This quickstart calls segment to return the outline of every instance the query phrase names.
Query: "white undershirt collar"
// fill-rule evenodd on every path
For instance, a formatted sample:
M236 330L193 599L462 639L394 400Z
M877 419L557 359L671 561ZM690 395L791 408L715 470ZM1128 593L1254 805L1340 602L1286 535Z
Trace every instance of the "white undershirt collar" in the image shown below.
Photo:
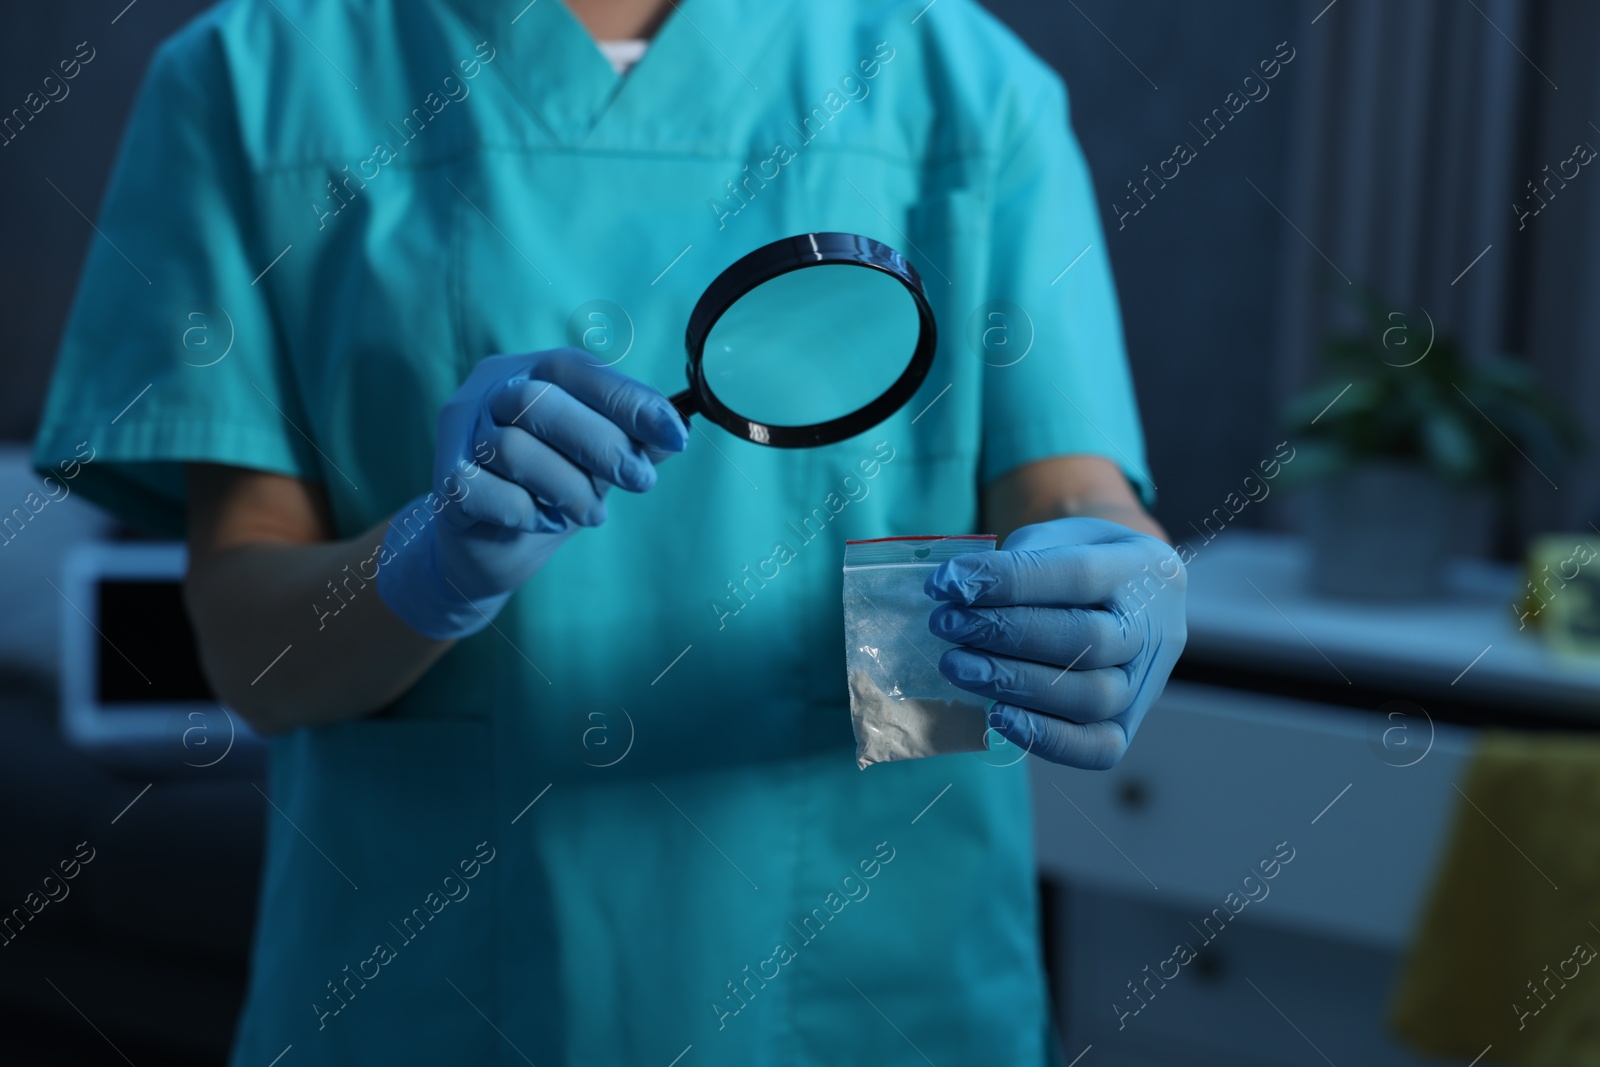
M618 75L625 75L642 57L648 45L647 39L626 39L597 41L598 48L610 63Z

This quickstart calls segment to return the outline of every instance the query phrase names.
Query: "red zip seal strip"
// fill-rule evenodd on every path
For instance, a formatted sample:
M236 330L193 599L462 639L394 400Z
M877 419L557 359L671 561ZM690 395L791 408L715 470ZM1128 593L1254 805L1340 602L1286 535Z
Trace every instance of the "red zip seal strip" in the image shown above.
M914 536L901 536L870 539L847 540L846 544L858 544L901 541L917 541L962 539L997 540L997 535L916 535Z

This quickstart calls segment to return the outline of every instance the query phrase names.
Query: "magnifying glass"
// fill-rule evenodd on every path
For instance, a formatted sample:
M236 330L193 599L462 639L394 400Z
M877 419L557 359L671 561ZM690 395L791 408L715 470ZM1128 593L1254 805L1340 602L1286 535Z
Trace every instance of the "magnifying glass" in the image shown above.
M737 436L762 445L781 448L812 447L834 443L867 430L899 410L919 388L932 366L937 336L934 318L919 275L900 252L868 237L822 231L787 238L759 247L724 270L703 293L690 316L686 336L689 387L669 399L685 420L698 413Z

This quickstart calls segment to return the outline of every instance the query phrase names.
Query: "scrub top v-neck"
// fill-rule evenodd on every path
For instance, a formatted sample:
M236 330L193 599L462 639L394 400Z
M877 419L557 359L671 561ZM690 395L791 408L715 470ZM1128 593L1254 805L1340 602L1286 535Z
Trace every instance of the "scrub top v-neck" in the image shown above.
M767 450L702 423L648 494L611 493L607 523L574 536L484 632L459 643L402 698L379 714L273 739L266 861L248 996L232 1063L357 1063L818 1065L921 1062L1039 1064L1048 1056L1025 765L1006 749L856 769L845 685L839 567L846 538L977 531L979 488L1018 465L1058 454L1102 454L1149 491L1103 236L1059 80L971 0L899 2L682 0L624 78L558 0L233 1L202 15L155 56L98 220L34 456L41 469L88 454L73 487L156 534L182 534L184 463L210 462L278 472L320 484L341 538L369 529L427 487L438 408L486 355L589 343L618 369L670 394L684 385L683 325L700 291L731 261L772 239L813 230L859 232L905 251L925 279L941 331L932 373L901 412L862 436L810 451Z

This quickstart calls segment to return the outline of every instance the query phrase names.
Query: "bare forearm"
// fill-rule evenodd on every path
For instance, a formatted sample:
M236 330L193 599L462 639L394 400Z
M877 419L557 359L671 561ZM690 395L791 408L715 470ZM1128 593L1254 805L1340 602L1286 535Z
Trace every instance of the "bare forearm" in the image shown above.
M1065 517L1087 517L1102 518L1170 542L1167 533L1143 507L1116 466L1098 457L1073 456L1052 458L1022 467L993 482L983 495L983 515L987 531L998 535L1001 542L1018 527Z
M1032 508L998 506L992 509L993 515L986 523L986 529L996 532L1001 544L1010 533L1023 526L1065 517L1085 517L1102 518L1170 543L1167 533L1161 525L1140 505L1090 499L1081 501L1057 501Z
M301 544L260 542L224 549L194 563L185 584L186 600L196 628L203 667L219 697L264 734L323 724L367 714L400 697L452 644L422 637L395 617L377 595L374 556L387 527L382 524L351 540Z
M1162 526L1138 502L1128 503L1112 500L1090 498L1072 503L1070 511L1064 511L1062 516L1051 517L1076 516L1103 518L1170 543L1170 538Z

